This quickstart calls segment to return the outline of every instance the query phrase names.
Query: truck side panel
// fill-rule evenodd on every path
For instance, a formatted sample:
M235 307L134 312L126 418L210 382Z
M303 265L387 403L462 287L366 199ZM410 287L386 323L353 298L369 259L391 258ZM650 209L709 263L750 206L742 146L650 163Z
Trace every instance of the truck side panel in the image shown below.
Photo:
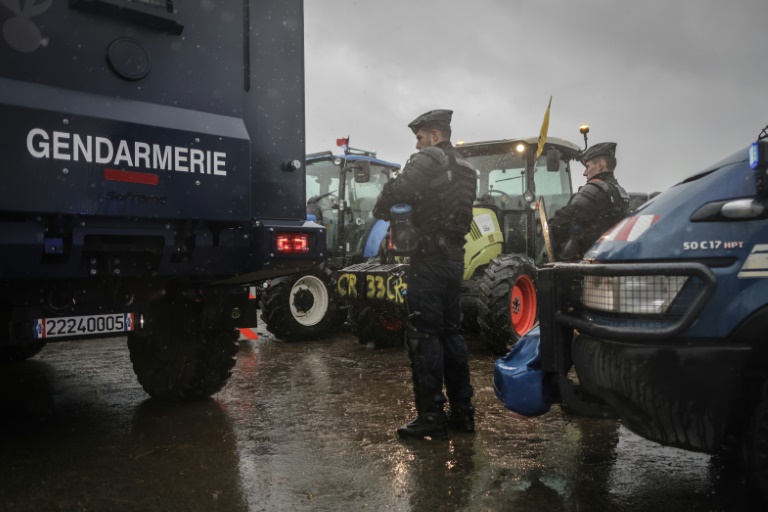
M303 219L304 175L287 170L285 162L304 159L303 24L301 1L252 1L222 0L205 2L203 8L174 0L172 14L165 11L166 2L115 0L74 0L51 2L23 2L19 13L0 5L0 20L6 29L0 42L0 110L4 119L0 146L5 156L2 168L4 185L0 190L0 207L3 211L240 221L256 218ZM154 23L130 14L138 9L156 14Z

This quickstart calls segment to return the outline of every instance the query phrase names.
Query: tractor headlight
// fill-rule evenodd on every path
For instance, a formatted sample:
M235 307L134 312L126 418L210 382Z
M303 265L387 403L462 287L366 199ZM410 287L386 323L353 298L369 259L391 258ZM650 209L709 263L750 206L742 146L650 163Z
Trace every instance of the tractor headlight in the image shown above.
M688 278L684 276L671 276L654 275L650 276L617 276L613 277L593 276L585 276L582 289L582 304L590 309L616 313L643 314L662 314L666 312L677 296Z
M526 191L523 195L524 200L529 203L533 202L535 198L534 194L530 190L526 190Z

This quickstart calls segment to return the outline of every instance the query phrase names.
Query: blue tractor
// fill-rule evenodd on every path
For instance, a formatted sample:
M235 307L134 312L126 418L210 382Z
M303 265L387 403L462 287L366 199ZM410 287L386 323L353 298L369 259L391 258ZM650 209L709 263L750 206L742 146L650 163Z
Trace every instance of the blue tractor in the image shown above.
M538 271L541 366L547 383L553 383L553 397L578 414L590 416L618 415L626 427L649 440L683 449L712 453L721 449L726 439L741 439L748 476L764 497L768 497L768 262L768 134L765 128L755 143L656 196L600 238L580 263L554 263ZM578 385L568 377L572 367L576 373Z
M267 330L282 340L292 342L314 339L339 328L347 317L347 309L344 302L335 291L336 285L333 272L348 265L359 263L376 255L389 226L388 222L375 219L372 214L373 206L385 183L400 169L400 165L376 158L376 153L350 148L345 155L335 155L329 151L306 155L306 190L308 219L316 222L325 230L328 251L322 264L312 269L266 282L259 293L259 304Z

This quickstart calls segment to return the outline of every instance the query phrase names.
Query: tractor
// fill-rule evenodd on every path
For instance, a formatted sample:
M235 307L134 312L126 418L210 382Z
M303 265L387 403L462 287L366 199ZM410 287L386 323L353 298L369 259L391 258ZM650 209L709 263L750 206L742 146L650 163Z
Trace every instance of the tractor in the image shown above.
M467 330L478 329L489 347L495 352L503 352L534 325L537 317L536 283L538 266L547 262L547 253L539 217L545 203L551 213L567 203L572 193L570 162L578 159L580 147L570 142L552 137L548 138L541 153L537 159L538 137L471 143L457 143L459 153L478 171L478 190L470 232L466 235L464 282L462 292L463 327ZM337 291L348 302L350 323L360 343L389 346L402 342L408 314L406 306L408 262L397 261L383 249L378 259L349 266L338 272Z
M338 156L329 151L306 155L306 181L307 219L324 227L328 250L322 263L310 270L264 282L258 292L262 319L266 324L267 330L278 338L290 342L304 341L322 336L340 328L347 316L347 307L334 290L333 271L376 256L380 242L386 233L390 223L372 218L372 209L383 186L400 168L399 164L378 159L375 152L349 148L344 155Z

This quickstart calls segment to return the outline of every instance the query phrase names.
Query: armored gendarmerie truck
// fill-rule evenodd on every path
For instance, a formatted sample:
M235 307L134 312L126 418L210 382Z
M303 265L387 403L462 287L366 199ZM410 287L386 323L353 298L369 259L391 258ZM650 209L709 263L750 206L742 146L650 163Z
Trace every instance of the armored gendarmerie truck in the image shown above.
M209 0L194 2L163 0L1 0L0 5L0 155L0 357L6 361L30 358L47 342L79 338L127 336L133 367L143 388L152 396L173 400L208 396L223 387L234 364L238 326L256 326L255 301L248 301L248 284L312 267L325 253L325 234L318 225L305 221L303 33L302 0Z

